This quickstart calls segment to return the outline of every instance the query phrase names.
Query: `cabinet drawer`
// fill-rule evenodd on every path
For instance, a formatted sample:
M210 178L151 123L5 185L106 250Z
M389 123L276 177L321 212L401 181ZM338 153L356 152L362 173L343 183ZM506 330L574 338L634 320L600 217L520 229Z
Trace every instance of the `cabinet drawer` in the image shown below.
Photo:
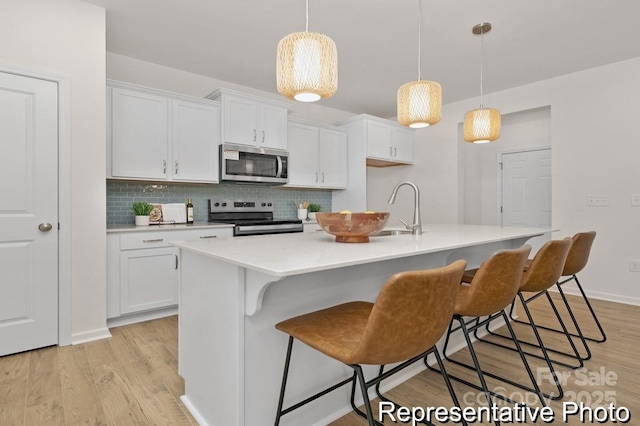
M187 240L203 238L220 238L232 235L232 228L217 228L205 229L186 230L146 232L136 233L122 233L120 241L120 250L126 250L141 249L162 247L166 247L170 246L170 241Z

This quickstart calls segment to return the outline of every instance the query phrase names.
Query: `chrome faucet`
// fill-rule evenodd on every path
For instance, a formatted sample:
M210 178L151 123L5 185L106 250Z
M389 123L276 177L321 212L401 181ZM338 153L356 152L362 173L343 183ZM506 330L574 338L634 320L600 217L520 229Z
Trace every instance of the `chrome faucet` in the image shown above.
M413 223L410 225L405 222L401 219L400 220L405 226L406 230L411 230L413 235L419 235L423 233L421 221L420 206L420 195L418 187L414 183L406 181L408 182L402 182L396 185L388 201L389 204L394 204L398 190L402 185L407 185L413 188L414 192L414 210Z

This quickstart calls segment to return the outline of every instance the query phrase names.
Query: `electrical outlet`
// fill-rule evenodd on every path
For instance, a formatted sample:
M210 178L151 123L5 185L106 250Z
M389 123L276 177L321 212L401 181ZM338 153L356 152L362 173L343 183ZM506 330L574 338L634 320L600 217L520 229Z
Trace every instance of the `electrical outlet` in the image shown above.
M640 260L630 260L629 263L629 271L636 272L640 272Z
M587 206L609 206L609 196L607 195L587 195Z
M632 195L631 200L631 205L634 206L640 206L640 195Z

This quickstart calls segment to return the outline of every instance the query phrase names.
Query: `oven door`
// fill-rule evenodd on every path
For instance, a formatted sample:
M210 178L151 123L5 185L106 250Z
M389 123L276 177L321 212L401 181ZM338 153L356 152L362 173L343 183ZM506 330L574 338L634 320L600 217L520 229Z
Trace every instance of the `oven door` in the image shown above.
M223 182L236 182L276 184L286 184L288 181L287 177L288 155L286 151L270 150L237 145L225 144L220 146L220 180Z

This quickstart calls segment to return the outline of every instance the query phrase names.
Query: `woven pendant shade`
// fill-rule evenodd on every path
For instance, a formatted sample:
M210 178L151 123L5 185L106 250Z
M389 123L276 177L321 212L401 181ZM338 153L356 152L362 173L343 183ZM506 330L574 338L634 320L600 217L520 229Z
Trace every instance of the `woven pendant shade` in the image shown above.
M397 120L399 124L413 128L423 128L438 123L441 119L442 89L439 83L432 81L419 80L404 84L399 89L397 93Z
M277 91L289 99L305 102L310 102L329 97L335 94L337 90L337 51L336 46L332 39L322 34L304 31L292 33L284 37L279 43L277 49Z
M465 115L463 129L464 141L474 143L485 143L497 140L500 136L501 116L499 110L492 108L481 108L468 111Z

